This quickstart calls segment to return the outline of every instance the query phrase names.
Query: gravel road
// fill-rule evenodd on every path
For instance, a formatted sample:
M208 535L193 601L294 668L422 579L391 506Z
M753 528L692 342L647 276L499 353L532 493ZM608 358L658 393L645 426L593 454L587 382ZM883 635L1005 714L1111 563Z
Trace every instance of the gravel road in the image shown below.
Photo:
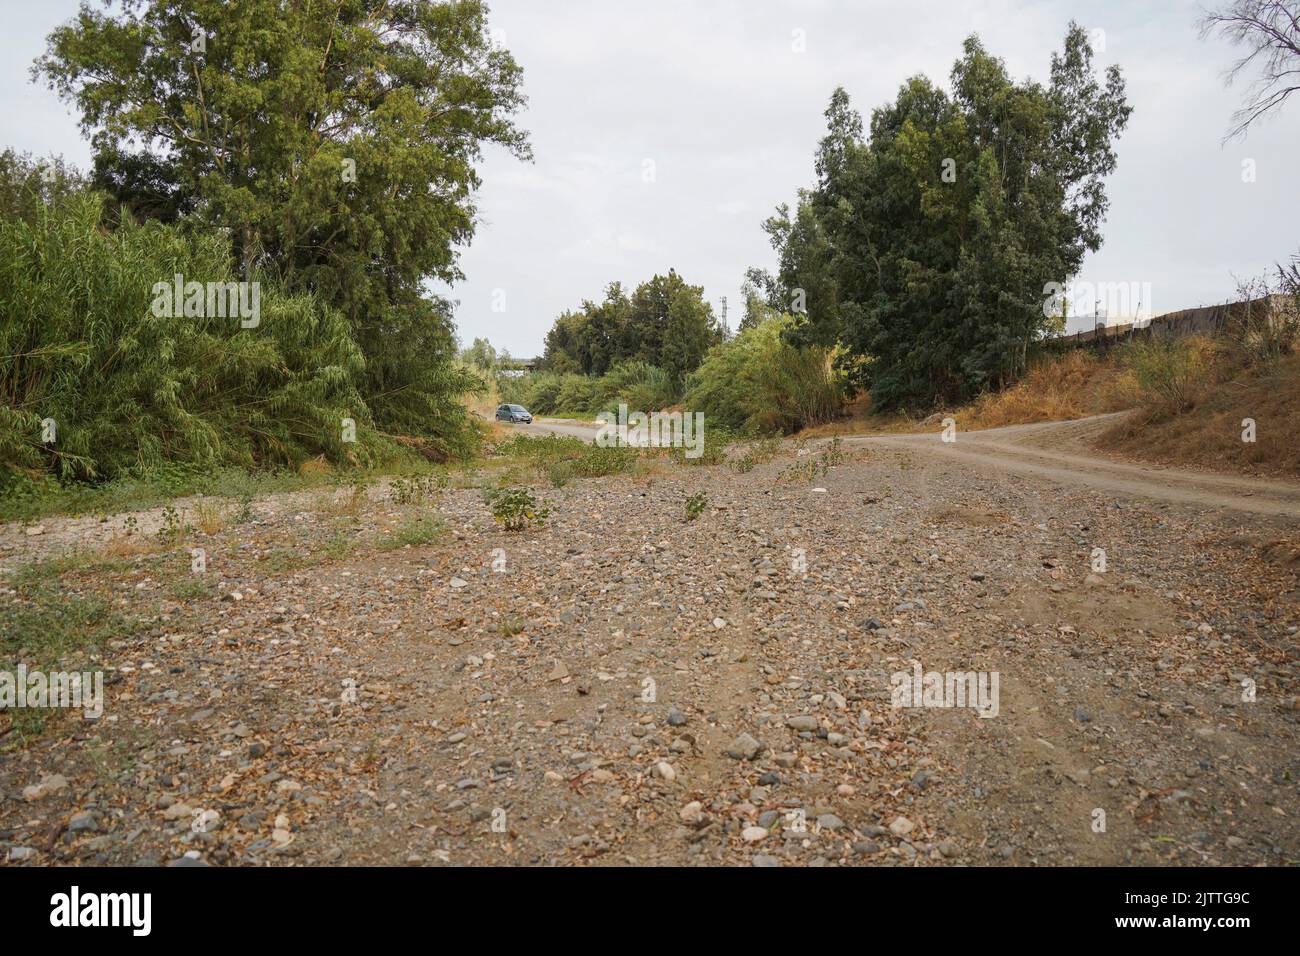
M845 441L845 459L827 458L825 444L792 443L751 471L664 463L647 472L534 489L551 513L545 528L512 534L497 527L476 488L450 489L431 504L400 504L382 487L357 507L321 491L259 500L251 520L174 549L61 572L69 600L98 596L131 624L94 661L108 672L104 718L63 717L24 746L0 738L0 856L10 864L345 865L934 865L1295 864L1298 860L1300 588L1294 488L1090 462L1067 434L1031 429L959 436L956 444L900 436ZM915 671L998 677L995 715L963 706L894 706ZM11 569L90 539L72 519L47 519L40 535L0 528L0 562ZM401 529L435 511L447 531L427 543L400 546ZM188 588L191 546L207 551L202 588ZM697 492L708 496L704 514L687 522L683 502ZM31 597L10 580L0 600L21 605Z

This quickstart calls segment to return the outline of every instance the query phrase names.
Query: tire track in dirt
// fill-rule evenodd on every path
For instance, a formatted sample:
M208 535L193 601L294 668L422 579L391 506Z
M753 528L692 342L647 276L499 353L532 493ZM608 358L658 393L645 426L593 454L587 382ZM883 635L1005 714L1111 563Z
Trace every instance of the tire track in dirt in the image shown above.
M954 443L944 443L941 433L845 438L845 444L924 450L984 471L1028 475L1066 484L1080 485L1103 491L1202 508L1224 509L1300 518L1300 485L1284 482L1147 467L1112 460L1090 452L1085 442L1088 436L1116 416L1101 416L1073 422L1047 423L959 433Z

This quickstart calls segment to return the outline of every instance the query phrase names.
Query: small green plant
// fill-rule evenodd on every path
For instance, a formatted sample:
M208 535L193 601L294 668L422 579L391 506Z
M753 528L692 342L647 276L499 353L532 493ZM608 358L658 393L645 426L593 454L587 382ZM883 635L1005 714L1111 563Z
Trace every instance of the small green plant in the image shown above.
M685 507L686 521L691 522L696 520L703 514L707 507L707 497L705 493L701 492L691 496L686 500Z
M138 533L139 525L137 517L133 515L129 515L125 517L123 524L124 530L127 537L131 537Z
M184 536L188 529L182 520L179 512L173 506L169 505L163 509L162 518L162 524L156 533L157 540L164 544L179 542Z
M516 615L508 615L500 621L498 628L500 634L505 637L513 637L525 632L527 625L523 618Z
M793 483L801 481L810 482L815 480L821 468L819 461L811 458L806 458L795 462L782 472L778 480Z
M407 546L416 547L428 544L437 539L445 531L445 526L439 521L428 516L422 516L401 525L391 536L382 539L377 548L382 551L396 550Z
M562 488L566 486L573 475L573 466L571 462L557 462L549 467L547 471L547 476L551 485L556 488Z
M549 509L540 509L535 499L527 489L519 488L485 490L484 497L492 511L494 517L507 531L518 532L525 530L531 526L542 527L549 515Z
M757 460L753 453L748 453L732 462L731 467L739 474L747 474L753 471L757 464Z
M356 546L353 536L337 531L322 547L323 555L332 560L340 560L352 552Z
M687 465L702 466L714 466L722 464L727 460L727 450L734 438L733 433L725 428L715 426L701 429L696 437L702 442L703 447L689 452L697 457L689 457L687 448L673 448L671 454L680 462Z
M178 581L172 584L169 589L172 596L178 600L195 600L210 597L214 593L212 587L206 581L199 577L190 577Z
M246 524L252 521L254 516L252 508L254 499L252 491L246 491L239 496L239 508L233 520L235 524L240 525Z
M823 474L827 473L831 467L839 466L848 460L848 456L844 449L842 439L835 436L822 452L821 459Z

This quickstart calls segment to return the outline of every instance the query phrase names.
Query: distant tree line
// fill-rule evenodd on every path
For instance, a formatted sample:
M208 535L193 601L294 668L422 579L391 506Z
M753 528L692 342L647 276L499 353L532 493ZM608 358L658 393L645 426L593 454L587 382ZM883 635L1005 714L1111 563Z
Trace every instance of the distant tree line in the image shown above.
M636 287L629 297L621 283L610 283L601 302L584 301L580 307L560 315L546 337L542 366L546 371L601 376L619 363L641 362L664 370L674 384L684 385L687 376L701 365L710 348L722 342L725 334L704 297L703 287L690 285L672 269L666 276L657 275Z

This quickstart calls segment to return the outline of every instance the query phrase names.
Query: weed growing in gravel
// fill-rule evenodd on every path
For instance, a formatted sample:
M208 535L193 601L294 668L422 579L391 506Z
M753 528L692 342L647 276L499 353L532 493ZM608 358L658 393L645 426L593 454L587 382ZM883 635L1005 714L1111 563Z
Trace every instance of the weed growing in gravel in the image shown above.
M183 522L180 514L171 504L164 508L162 516L162 524L156 533L157 540L163 544L172 544L179 543L191 529L188 525Z
M195 517L199 530L204 534L210 536L220 533L225 528L225 519L218 505L211 502L199 502L195 508Z
M496 456L523 462L532 467L537 474L545 476L554 487L562 487L572 478L597 478L624 472L639 460L638 450L627 447L600 447L571 436L550 436L538 437L517 435L495 447Z
M731 463L732 468L740 474L747 474L753 471L755 467L773 460L781 452L781 439L777 437L769 437L751 443L746 447L743 455Z
M381 540L376 547L381 551L390 551L409 546L414 547L426 545L440 537L446 530L446 526L441 522L427 515L423 515L405 522L391 535Z
M283 549L276 549L258 558L259 570L279 574L286 573L306 567L310 563L306 556L294 551Z
M562 488L566 486L573 475L573 471L572 464L568 462L557 462L549 467L547 471L547 477L553 488Z
M19 592L48 585L63 575L74 572L116 574L124 573L133 566L133 562L114 556L88 551L73 551L54 557L22 565L16 569L9 582Z
M172 584L169 590L172 596L178 600L184 601L205 599L213 596L214 590L208 582L198 577L193 577L186 579L180 580Z
M484 497L492 511L494 518L508 531L517 532L525 530L531 526L543 526L549 514L549 509L539 509L536 501L527 489L517 488L513 489L485 490Z
M144 625L143 621L123 616L106 600L96 597L84 597L46 580L22 589L18 597L0 601L0 661L23 661L30 671L59 669L68 671L70 662L77 668L94 658L99 649L111 639L129 638ZM42 732L63 710L14 708L2 712L10 723L7 732L0 727L0 738L6 745L21 748Z
M254 497L251 492L246 492L239 497L239 508L233 520L236 525L241 525L246 524L252 521L254 516L253 511L253 505Z
M843 464L848 460L848 456L844 449L842 439L836 436L823 451L820 458L824 474L830 469Z
M321 553L331 560L339 560L345 557L355 549L356 544L352 535L337 531L321 548Z
M696 458L687 457L687 448L673 448L670 452L675 459L684 465L703 466L716 466L724 463L727 458L727 449L734 440L734 434L726 429L714 426L701 431L703 438L703 449Z
M686 500L685 507L686 521L692 522L698 519L707 508L707 497L705 493L701 492L691 496Z
M806 458L794 462L778 476L778 481L792 483L803 481L809 483L816 480L821 467L816 459Z

